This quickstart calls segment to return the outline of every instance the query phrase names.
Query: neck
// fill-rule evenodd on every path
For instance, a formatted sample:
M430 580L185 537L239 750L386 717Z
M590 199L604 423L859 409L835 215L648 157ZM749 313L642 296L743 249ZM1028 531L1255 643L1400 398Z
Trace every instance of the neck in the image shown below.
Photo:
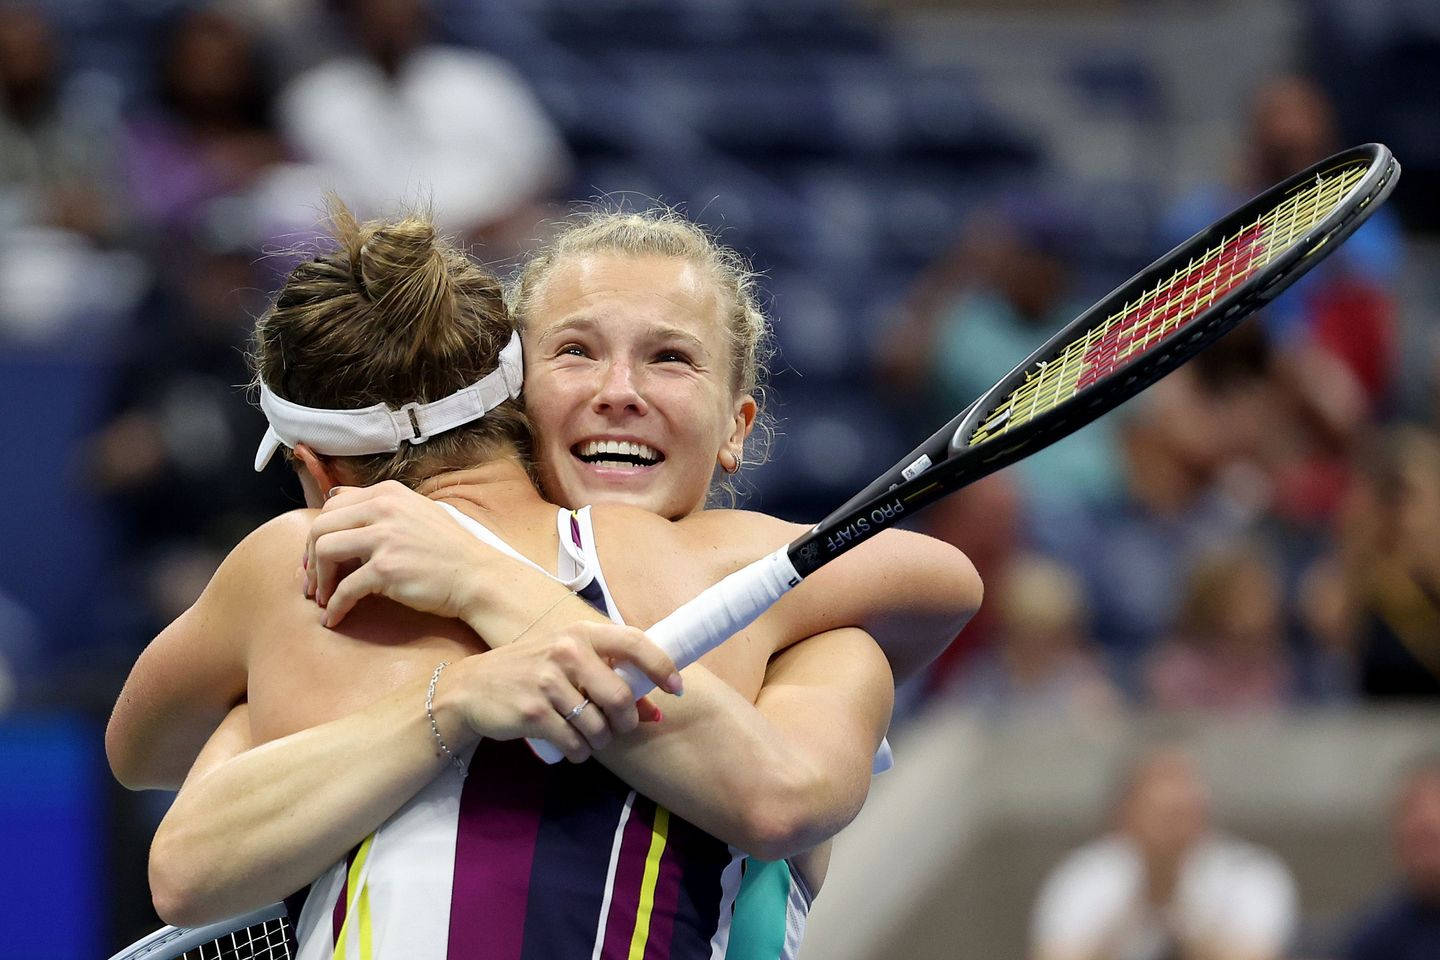
M429 478L416 487L418 493L437 500L459 499L465 500L501 513L508 507L527 502L539 502L540 498L528 474L517 459L506 457L463 470L451 471Z

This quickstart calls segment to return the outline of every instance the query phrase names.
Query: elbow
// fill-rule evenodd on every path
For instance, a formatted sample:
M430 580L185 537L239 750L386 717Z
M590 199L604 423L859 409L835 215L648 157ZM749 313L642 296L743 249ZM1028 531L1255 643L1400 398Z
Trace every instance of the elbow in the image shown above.
M112 714L105 733L104 742L107 761L113 776L121 785L130 790L140 790L147 786L139 766L133 760L133 752L126 749L127 745L122 735L121 725Z
M158 732L151 732L147 741L138 735L137 728L117 720L118 712L110 720L105 731L104 744L108 764L114 778L126 789L137 791L146 789L177 790L183 782L188 771L189 762L182 759L186 749L170 742L160 745ZM193 752L188 755L193 759Z
M767 861L779 861L804 851L818 843L824 837L811 841L807 839L813 834L801 823L781 816L748 816L744 828L744 842L737 845L752 857Z
M966 573L960 578L959 593L962 608L958 615L957 634L980 609L984 596L984 586L982 578L969 559L965 558Z
M984 584L977 569L967 556L957 548L947 544L946 549L950 562L943 565L947 580L942 589L942 595L950 597L948 609L955 622L955 627L957 634L980 608L984 594Z
M806 851L830 838L855 817L864 798L852 803L839 796L840 790L818 777L792 777L752 803L746 803L741 831L743 839L736 845L752 856L769 861L778 861Z
M200 875L189 867L180 855L179 843L171 837L163 825L152 843L149 857L148 874L152 903L157 914L164 923L184 927L198 926L219 919L215 912L206 908L207 892L202 885Z

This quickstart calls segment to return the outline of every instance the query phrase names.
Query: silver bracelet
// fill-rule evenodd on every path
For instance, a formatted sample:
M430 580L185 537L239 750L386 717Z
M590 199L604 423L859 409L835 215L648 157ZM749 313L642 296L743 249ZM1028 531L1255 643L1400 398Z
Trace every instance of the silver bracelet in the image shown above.
M449 665L449 661L442 661L436 667L431 677L426 697L425 708L435 741L441 753L459 770L463 772L466 768L465 764L452 752L441 736L433 711L433 701L438 681L443 670Z

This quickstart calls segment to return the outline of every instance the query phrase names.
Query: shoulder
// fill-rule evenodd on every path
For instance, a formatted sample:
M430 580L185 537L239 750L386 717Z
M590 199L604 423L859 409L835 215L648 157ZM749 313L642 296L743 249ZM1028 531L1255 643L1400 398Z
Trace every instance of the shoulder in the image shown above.
M714 578L725 575L787 543L804 531L805 527L753 512L729 510L705 510L673 522L638 508L613 504L592 506L592 514L598 538L644 546L653 555L654 549L665 549L675 556L688 557L695 566Z
M406 61L405 72L407 79L424 84L459 84L477 86L517 86L522 84L519 73L503 60L475 50L434 44L414 53Z
M676 526L694 535L721 536L736 538L759 535L776 537L783 536L794 539L811 528L804 525L788 522L759 512L733 509L713 509L700 511L676 522Z
M1112 836L1093 841L1074 850L1062 859L1053 872L1052 877L1070 881L1093 882L1101 878L1128 876L1139 869L1140 864L1134 848L1121 838Z
M297 566L300 562L310 528L320 511L311 509L297 509L280 515L259 526L236 545L222 565L222 570L228 566L244 568L262 564L268 568L278 558L283 556Z
M1185 866L1178 899L1182 910L1201 917L1225 916L1234 938L1270 951L1280 951L1292 935L1298 920L1298 895L1290 870L1279 857L1265 848L1229 837L1217 836L1202 843Z
M714 581L712 560L692 550L673 522L642 509L616 504L601 504L590 507L596 550L625 622L646 626L652 624Z
M323 97L352 89L356 85L373 86L379 77L378 71L366 61L356 57L334 57L314 66L294 77L282 91L282 100L300 100L311 106Z
M1248 887L1252 895L1263 889L1275 892L1285 892L1293 889L1294 883L1289 868L1279 856L1265 848L1230 836L1218 835L1204 842L1196 852L1196 867L1215 878L1218 885L1232 888L1238 882Z
M257 600L297 582L309 528L318 510L297 510L280 515L261 525L238 543L223 560L193 609L201 612L218 607L254 606Z
M1131 846L1117 837L1108 837L1085 845L1067 855L1047 876L1035 904L1034 933L1041 942L1054 943L1088 938L1112 919L1113 913L1132 899L1139 887L1141 871L1138 857Z

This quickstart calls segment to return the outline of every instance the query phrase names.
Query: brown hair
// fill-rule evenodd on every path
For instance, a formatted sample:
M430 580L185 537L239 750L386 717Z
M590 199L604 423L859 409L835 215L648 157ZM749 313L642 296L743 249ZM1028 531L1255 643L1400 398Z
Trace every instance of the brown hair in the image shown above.
M332 249L301 262L290 273L272 305L256 324L253 363L257 377L279 396L302 405L330 409L358 409L382 402L392 407L437 401L476 381L498 366L498 355L514 332L499 280L454 245L438 238L429 217L413 213L392 221L359 223L338 198L328 198ZM530 454L530 426L518 401L511 399L472 422L418 444L404 443L397 452L344 458L359 484L395 479L412 486L438 473L470 466L514 451L526 463Z
M526 261L507 292L517 326L523 329L531 319L537 297L550 273L561 264L588 254L603 253L678 258L710 271L723 309L724 331L730 350L730 385L734 396L752 395L759 409L752 443L747 443L746 462L762 462L774 429L764 412L766 365L771 349L771 326L760 304L758 276L743 256L670 207L656 207L640 212L612 209L592 209L575 214Z

